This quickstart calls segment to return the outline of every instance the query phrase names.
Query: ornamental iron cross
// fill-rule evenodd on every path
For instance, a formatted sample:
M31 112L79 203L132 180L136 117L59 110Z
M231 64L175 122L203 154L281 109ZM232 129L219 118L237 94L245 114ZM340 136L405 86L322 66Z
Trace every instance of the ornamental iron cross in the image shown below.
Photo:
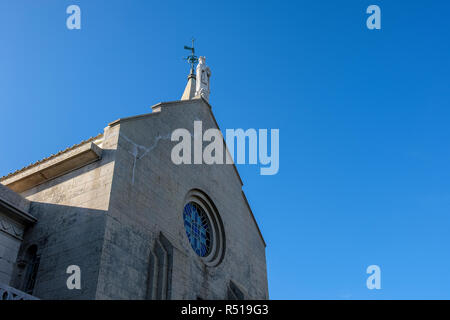
M189 50L191 51L191 55L190 55L185 58L191 66L190 73L193 74L194 72L195 65L198 61L198 57L195 54L194 42L195 40L196 39L192 38L192 47L186 46L184 46L184 49Z

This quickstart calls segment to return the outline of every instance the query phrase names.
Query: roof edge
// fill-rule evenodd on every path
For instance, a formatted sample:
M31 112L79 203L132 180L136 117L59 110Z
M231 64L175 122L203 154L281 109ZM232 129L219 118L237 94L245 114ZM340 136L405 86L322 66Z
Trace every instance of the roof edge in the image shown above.
M2 177L0 177L0 182L4 181L18 174L37 166L55 158L59 156L75 149L85 144L92 142L101 138L105 134L101 133L96 136L83 141L77 144L76 144L48 157L42 159L22 168L17 170Z
M265 248L267 245L261 231L254 215L252 210L250 206L247 198L243 190L241 190L242 194L242 195L247 206L251 214L251 216L256 226L256 227L261 239L262 239Z
M16 216L11 219L18 220L26 224L33 224L37 222L37 219L33 216L27 212L21 209L7 201L1 198L0 199L0 208L3 208L4 210L9 212L15 215Z

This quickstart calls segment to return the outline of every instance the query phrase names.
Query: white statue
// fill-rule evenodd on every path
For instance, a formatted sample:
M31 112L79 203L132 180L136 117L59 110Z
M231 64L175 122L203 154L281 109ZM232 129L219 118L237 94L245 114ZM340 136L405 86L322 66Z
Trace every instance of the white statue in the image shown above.
M206 65L205 61L205 57L200 56L199 58L199 62L196 69L196 89L195 96L200 97L198 96L202 96L205 100L209 101L210 87L210 80L211 72L210 68Z

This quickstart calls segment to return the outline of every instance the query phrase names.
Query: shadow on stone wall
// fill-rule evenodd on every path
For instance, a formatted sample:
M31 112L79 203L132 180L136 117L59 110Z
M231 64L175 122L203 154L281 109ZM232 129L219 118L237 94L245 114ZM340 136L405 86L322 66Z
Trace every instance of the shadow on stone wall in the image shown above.
M12 285L16 288L22 290L26 287L27 278L27 250L32 246L37 246L37 254L39 258L39 265L37 271L34 288L32 294L41 299L94 299L97 285L99 265L102 251L106 219L106 211L72 206L59 205L39 202L32 202L30 211L38 220L35 226L26 230L23 243L20 249L13 277ZM69 290L66 284L69 275L65 272L70 265L78 265L81 270L81 290Z

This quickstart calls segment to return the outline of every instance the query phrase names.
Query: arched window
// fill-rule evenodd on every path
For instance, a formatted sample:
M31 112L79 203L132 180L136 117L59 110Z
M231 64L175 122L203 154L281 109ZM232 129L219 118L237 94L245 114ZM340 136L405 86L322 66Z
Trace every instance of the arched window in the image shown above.
M173 253L173 247L169 240L161 233L154 241L150 254L148 278L147 291L147 300L165 300L171 298L172 286Z
M24 280L23 285L23 291L29 294L33 294L34 289L38 270L40 261L40 257L38 254L38 249L36 245L31 245L27 250L25 255L26 267Z
M184 229L189 244L203 263L211 267L215 267L221 262L224 255L225 243L225 234L223 225L218 210L209 196L199 189L191 189L185 198L182 217Z
M186 234L193 249L199 256L203 257L209 254L211 249L211 229L209 220L203 208L194 202L189 202L184 208L183 217Z
M245 296L246 296L243 290L242 290L232 281L230 281L228 285L228 288L227 299L232 300L245 300Z

